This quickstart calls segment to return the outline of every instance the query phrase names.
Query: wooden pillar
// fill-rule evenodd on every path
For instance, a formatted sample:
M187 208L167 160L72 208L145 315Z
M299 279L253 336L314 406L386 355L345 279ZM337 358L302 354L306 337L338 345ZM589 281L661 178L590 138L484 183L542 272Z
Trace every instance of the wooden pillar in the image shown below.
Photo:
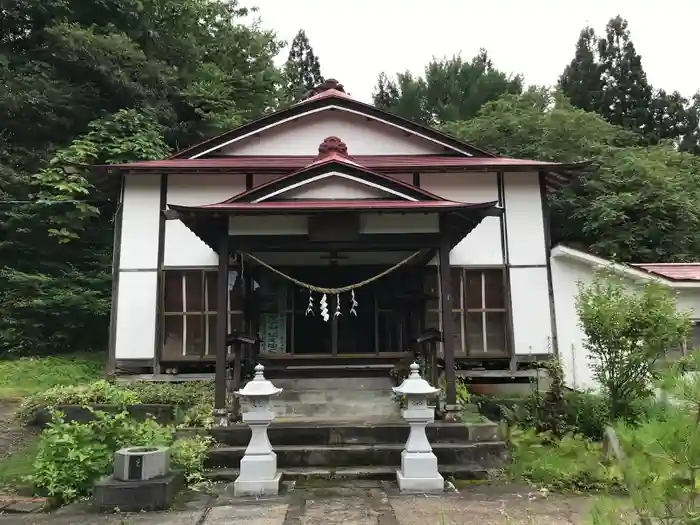
M216 333L215 399L215 409L222 410L226 408L226 368L227 348L226 341L228 329L228 263L229 257L228 232L222 234L219 245L219 261L216 292L217 302Z
M445 366L446 392L446 403L448 407L456 405L455 363L454 352L454 339L453 304L451 278L451 269L449 260L450 244L447 236L443 233L440 241L438 253L439 255L439 267L441 298L442 332L443 340L443 355Z

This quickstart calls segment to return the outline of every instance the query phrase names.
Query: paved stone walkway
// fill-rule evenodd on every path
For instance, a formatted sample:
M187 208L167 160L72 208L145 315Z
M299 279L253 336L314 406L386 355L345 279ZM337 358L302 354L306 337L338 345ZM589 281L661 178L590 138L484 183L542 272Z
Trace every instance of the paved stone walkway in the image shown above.
M472 523L480 525L577 525L586 523L594 499L590 497L566 497L554 495L545 496L529 488L506 485L471 486L454 493L437 496L400 496L392 484L367 483L308 488L299 487L289 494L268 500L248 501L234 500L225 492L209 503L191 502L190 507L201 507L169 512L125 515L33 515L0 517L0 524L35 525L222 525L449 525Z

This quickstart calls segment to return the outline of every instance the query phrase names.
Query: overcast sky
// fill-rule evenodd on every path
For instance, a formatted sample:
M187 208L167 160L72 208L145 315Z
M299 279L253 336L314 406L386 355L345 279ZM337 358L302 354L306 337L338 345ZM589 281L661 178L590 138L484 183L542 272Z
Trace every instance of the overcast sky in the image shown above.
M428 2L416 0L243 0L243 5L257 5L264 26L275 29L280 37L290 42L300 27L305 30L315 51L320 58L324 76L338 79L353 96L369 102L378 73L409 70L419 74L431 58L460 53L468 59L482 47L487 49L496 66L503 71L524 74L527 83L552 85L573 56L575 44L581 29L588 23L601 33L607 21L618 14L628 19L633 41L641 57L651 84L669 91L678 90L688 97L700 88L700 71L696 59L700 38L700 2L696 0L669 0L662 2L647 0L588 0L581 2L566 0L488 0L479 2L463 0L432 0Z

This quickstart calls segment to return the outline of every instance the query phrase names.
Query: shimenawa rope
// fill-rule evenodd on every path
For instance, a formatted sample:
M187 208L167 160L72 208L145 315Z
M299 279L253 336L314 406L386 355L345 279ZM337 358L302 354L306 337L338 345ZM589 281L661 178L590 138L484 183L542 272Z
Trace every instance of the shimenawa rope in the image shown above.
M409 262L420 254L422 250L419 250L396 264L390 268L370 278L355 284L345 286L337 288L328 288L315 286L298 280L271 266L249 253L245 252L239 252L267 269L301 287L316 293L332 295L346 292L360 288L369 284L389 274Z

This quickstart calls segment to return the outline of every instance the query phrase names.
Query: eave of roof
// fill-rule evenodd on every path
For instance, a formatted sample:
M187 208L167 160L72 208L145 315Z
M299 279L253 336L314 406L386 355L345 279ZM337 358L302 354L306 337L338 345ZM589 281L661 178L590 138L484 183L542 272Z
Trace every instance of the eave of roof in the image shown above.
M242 202L222 203L196 206L168 205L169 208L179 213L190 214L229 214L234 213L238 215L277 214L304 214L324 212L357 211L408 213L450 212L464 210L482 210L489 215L496 215L500 212L496 201L477 203L466 203L442 200L436 201L422 201L358 200L307 200L262 202L258 203Z
M590 162L562 163L501 157L493 158L485 158L441 155L353 155L351 161L361 165L366 169L382 172L405 173L414 170L424 171L430 169L443 171L447 168L466 171L515 170L533 169L557 171L568 170L579 170L590 165ZM152 172L165 170L192 173L206 172L275 173L288 173L305 167L314 162L317 157L307 156L237 156L194 159L170 159L94 166L98 169L110 171Z

